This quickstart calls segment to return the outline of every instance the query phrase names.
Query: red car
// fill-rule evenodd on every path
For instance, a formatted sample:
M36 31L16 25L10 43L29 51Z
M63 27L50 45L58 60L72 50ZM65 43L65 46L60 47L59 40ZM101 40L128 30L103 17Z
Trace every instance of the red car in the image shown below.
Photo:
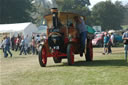
M103 45L103 40L104 34L102 33L100 34L96 34L93 40L92 39L92 44L93 46L97 46L102 47Z

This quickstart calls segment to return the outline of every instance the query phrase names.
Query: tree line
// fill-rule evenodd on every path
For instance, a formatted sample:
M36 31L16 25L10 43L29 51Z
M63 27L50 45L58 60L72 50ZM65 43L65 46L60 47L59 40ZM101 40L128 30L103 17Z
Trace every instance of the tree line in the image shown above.
M34 20L31 15L32 12L34 12L34 9L31 3L31 0L0 0L0 24L13 23L27 22L32 21Z
M89 9L88 5L92 4L88 1L90 0L56 0L58 5L59 11L71 12L76 13L81 15L86 16L86 23L91 26L98 25L102 26L103 30L110 29L121 29L121 25L125 25L128 24L128 5L127 3L124 7L120 1L115 1L117 2L113 3L109 0L110 1L102 1L93 6L92 9ZM33 0L0 0L0 24L13 23L30 22L32 22L38 25L40 25L44 15L50 13L48 9L45 9L39 1L40 0L34 0L37 1L33 4L32 2Z

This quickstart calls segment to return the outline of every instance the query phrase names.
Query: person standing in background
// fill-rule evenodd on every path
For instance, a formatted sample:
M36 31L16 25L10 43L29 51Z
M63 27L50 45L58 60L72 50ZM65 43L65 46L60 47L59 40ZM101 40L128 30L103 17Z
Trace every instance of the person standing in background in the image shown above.
M108 53L108 46L109 38L107 34L107 32L105 32L104 35L105 35L104 38L104 47L103 45L104 49L103 55L106 55L104 54Z
M122 37L124 45L125 57L126 63L127 61L127 55L128 51L127 53L128 49L128 31L126 32L124 32Z
M21 42L21 47L20 54L18 55L22 55L23 51L26 56L25 44L25 40L23 36Z
M34 37L32 37L32 43L31 41L32 49L32 54L35 54L36 46L36 42Z
M28 35L26 35L25 39L24 37L25 45L25 49L27 53L28 55L29 53L28 49L29 43Z
M11 45L13 51L15 47L15 39L14 34L11 38Z
M35 39L37 44L39 42L41 41L40 35L37 35Z
M111 41L113 47L115 43L114 42L114 34L112 32L110 37Z
M108 44L108 54L112 53L111 46L112 48L112 45L111 34L108 34L109 39Z
M2 47L5 59L7 56L7 54L5 50L6 42L6 38L4 36L2 43Z
M12 56L12 54L10 50L10 38L7 36L5 36L4 45L4 56L5 58L8 57L8 52L10 55L11 58Z
M21 42L20 38L21 39L19 35L19 33L16 39L16 50L15 51L19 50L20 48L20 40Z

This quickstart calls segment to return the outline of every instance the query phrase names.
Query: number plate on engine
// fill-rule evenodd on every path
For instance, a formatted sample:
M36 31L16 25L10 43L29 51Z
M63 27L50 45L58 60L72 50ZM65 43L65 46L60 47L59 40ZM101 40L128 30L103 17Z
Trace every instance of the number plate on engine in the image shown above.
M54 49L59 50L61 48L58 46L54 46Z

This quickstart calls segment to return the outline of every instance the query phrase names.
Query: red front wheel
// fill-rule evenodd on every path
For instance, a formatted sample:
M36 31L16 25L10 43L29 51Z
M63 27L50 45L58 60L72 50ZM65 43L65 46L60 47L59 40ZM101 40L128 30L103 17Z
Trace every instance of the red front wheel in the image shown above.
M74 57L73 48L71 44L68 44L67 49L67 53L68 65L70 65L74 64Z
M39 48L39 63L41 67L45 67L47 62L46 50L45 46L40 45Z

